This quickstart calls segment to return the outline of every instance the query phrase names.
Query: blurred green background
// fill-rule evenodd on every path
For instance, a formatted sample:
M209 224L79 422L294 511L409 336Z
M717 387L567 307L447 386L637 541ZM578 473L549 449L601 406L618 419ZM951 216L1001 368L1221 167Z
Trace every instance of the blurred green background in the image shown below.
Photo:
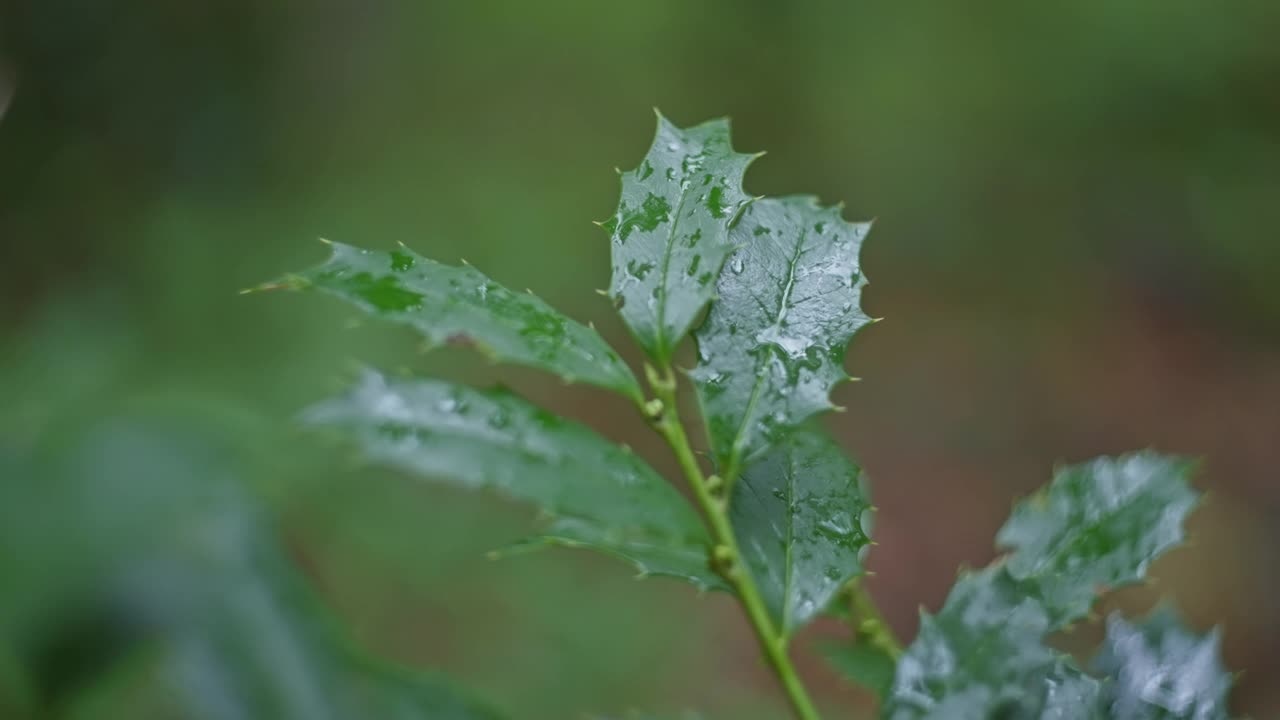
M637 448L665 471L672 467L624 402L528 373L481 367L464 351L422 356L408 332L358 320L356 312L320 296L237 295L238 289L323 260L317 236L387 249L399 241L446 262L463 257L507 285L528 288L625 346L626 334L594 289L608 284L607 239L590 221L613 212L618 185L612 168L636 165L651 139L654 105L681 125L730 114L739 150L770 152L749 171L747 189L758 194L809 192L845 204L848 219L878 219L864 252L868 311L887 319L855 339L848 369L865 380L838 391L849 410L831 423L874 480L879 514L872 589L901 634L913 635L919 606L937 608L959 564L983 565L1012 499L1047 481L1053 463L1147 446L1205 457L1200 483L1211 498L1192 520L1195 544L1158 563L1156 587L1124 590L1103 605L1142 611L1163 591L1200 627L1223 623L1228 666L1243 671L1232 709L1262 717L1280 712L1280 603L1280 290L1280 42L1280 4L1258 0L1215 5L1187 0L935 3L680 2L295 0L7 0L0 12L0 158L0 460L7 522L30 525L0 548L0 612L62 602L84 556L103 551L168 507L95 486L165 481L169 432L200 437L266 510L268 523L353 645L407 665L444 671L522 720L697 707L713 718L780 718L784 708L731 601L663 581L635 582L619 564L568 550L490 562L483 554L522 536L535 518L525 509L357 466L348 449L296 429L296 411L346 382L358 362L489 383L498 379ZM143 713L147 671L112 672L66 703L78 717L186 717L172 708ZM819 625L800 640L801 668L832 717L859 717L870 705L806 651L839 629ZM20 470L30 457L89 476L80 495L49 502L45 475ZM26 692L20 660L0 655L0 711ZM177 520L143 544L162 543L191 529Z

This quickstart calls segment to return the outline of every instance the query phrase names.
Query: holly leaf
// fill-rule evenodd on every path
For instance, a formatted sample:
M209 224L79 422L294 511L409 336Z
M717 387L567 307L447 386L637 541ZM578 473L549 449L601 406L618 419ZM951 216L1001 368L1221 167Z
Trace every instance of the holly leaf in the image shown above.
M558 518L550 521L548 531L491 554L496 558L551 546L591 549L627 562L634 567L639 578L658 576L679 579L694 585L700 591L718 590L728 592L733 591L722 577L710 570L706 540L676 542L668 539L658 541L644 533L628 533L604 529L597 523L570 518Z
M981 572L966 574L958 581L937 617L924 616L919 635L899 660L892 692L886 704L891 718L993 717L1128 718L1132 716L1109 714L1094 701L1105 689L1043 644L1043 637L1086 614L1099 589L1141 580L1150 561L1183 539L1182 523L1197 499L1187 480L1195 464L1183 459L1142 452L1060 468L1048 488L1018 505L999 535L999 543L1014 552Z
M570 382L579 382L613 390L635 400L643 399L640 386L627 365L594 329L572 320L532 294L511 291L468 265L457 267L436 262L405 248L385 253L332 242L332 255L325 264L266 286L323 291L348 301L371 314L410 326L424 336L430 346L470 344L494 360L546 370Z
M677 128L659 114L656 135L646 157L636 169L622 174L621 200L614 216L602 224L611 235L612 269L609 296L620 305L620 314L644 350L658 363L667 364L674 349L713 294L715 281L733 245L729 229L750 199L742 189L742 177L754 156L735 152L731 145L728 119L713 120L687 129Z
M844 222L839 207L821 208L813 197L790 197L752 202L732 233L738 248L716 284L717 297L703 326L697 331L698 365L692 374L702 406L715 459L730 481L739 469L809 417L834 407L829 398L834 385L849 378L844 369L845 350L852 334L872 321L859 307L864 280L858 254L870 224Z
M937 616L923 613L918 636L899 659L891 692L886 699L884 716L893 720L960 718L1021 717L1043 704L1046 689L1043 680L1059 656L1041 642L1050 622L1044 608L1033 598L1027 596L1021 584L998 565L960 577Z
M1039 712L1033 716L1038 720L1105 720L1109 717L1100 709L1099 702L1102 684L1099 680L1086 674L1074 665L1070 658L1062 657L1047 671L1043 673L1034 686L1042 693L1043 703Z
M542 543L590 547L631 561L641 572L689 577L705 587L716 583L708 569L694 576L692 557L700 557L706 566L708 539L699 518L684 498L646 463L628 449L613 444L582 425L554 415L505 390L483 391L439 380L389 378L368 369L347 393L311 408L304 417L313 424L336 427L351 435L369 458L435 480L475 489L486 489L536 505L554 521L538 540Z
M1184 522L1199 497L1188 483L1196 463L1147 451L1059 468L1049 486L1016 506L1011 517L997 535L997 545L1012 551L1007 560L1008 573L1027 584L1047 610L1054 630L1086 616L1099 591L1141 581L1153 560L1185 539Z
M870 508L862 473L818 427L806 427L748 468L733 490L729 511L745 564L755 580L764 601L784 637L788 637L826 609L849 580L863 573L862 554L870 542L863 515Z
M1102 701L1110 716L1119 720L1224 720L1229 717L1227 703L1232 680L1221 659L1221 636L1217 628L1205 635L1199 635L1189 630L1171 607L1165 606L1158 609L1142 623L1129 623L1116 613L1109 617L1102 650L1092 663L1094 669L1110 678L1104 688Z

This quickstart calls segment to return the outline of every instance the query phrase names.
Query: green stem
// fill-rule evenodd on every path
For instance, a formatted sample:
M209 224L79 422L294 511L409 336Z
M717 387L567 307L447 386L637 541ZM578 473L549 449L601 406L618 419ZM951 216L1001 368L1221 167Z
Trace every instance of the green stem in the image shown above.
M850 585L848 591L850 607L855 623L855 632L858 640L867 643L880 650L896 661L903 654L903 647L890 626L884 618L878 606L867 591L864 584L855 579Z
M777 676L797 717L801 720L821 720L787 653L787 640L774 625L753 578L743 565L742 556L728 515L727 484L723 478L705 476L692 449L679 416L676 400L676 378L668 363L658 373L649 368L648 377L658 402L641 408L649 413L655 427L672 449L684 475L709 526L713 542L711 565L735 590L769 664Z

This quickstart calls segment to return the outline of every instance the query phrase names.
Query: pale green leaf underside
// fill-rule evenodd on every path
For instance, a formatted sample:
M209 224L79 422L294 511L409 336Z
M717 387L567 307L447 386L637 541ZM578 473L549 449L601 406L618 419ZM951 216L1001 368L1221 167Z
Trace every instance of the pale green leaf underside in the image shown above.
M609 295L620 307L620 315L645 351L661 364L668 361L674 348L712 296L716 278L732 247L730 227L749 198L742 189L742 178L753 157L732 150L728 120L715 120L683 130L659 116L655 139L640 167L622 174L621 198L616 214L604 224L611 236L612 272Z
M1103 458L1058 469L1051 485L1018 504L997 537L998 546L1012 551L1007 560L1009 574L1033 586L1049 614L1052 628L1057 629L1086 616L1099 591L1139 582L1152 560L1184 540L1183 523L1198 499L1188 482L1195 466L1191 461L1146 451L1114 458Z
M895 720L970 718L991 718L1002 708L1013 707L1027 713L1044 701L1039 679L1058 658L1041 640L1048 628L1048 619L1041 605L1024 595L1018 583L1000 565L975 573L965 574L958 580L938 615L922 615L918 636L899 659L892 690L885 703L885 717ZM1032 715L1012 714L1007 717L1036 717Z
M456 267L438 263L404 248L389 252L375 251L334 243L327 263L284 280L281 284L300 289L317 289L336 295L379 317L412 326L433 346L456 343L473 345L497 361L522 365L551 372L570 382L579 382L610 389L637 400L641 397L638 381L624 362L594 329L572 320L532 294L511 291L469 266Z
M483 391L443 381L422 379L390 379L368 369L349 392L311 408L306 415L310 423L338 427L354 438L369 458L433 479L475 489L486 489L536 505L553 519L548 538L567 544L587 546L625 558L655 574L694 575L690 562L672 560L699 554L705 565L707 537L699 518L681 495L633 452L611 443L584 426L553 415L503 390Z
M1125 720L1226 720L1228 716L1227 700L1232 680L1221 659L1221 635L1216 629L1205 635L1199 635L1189 630L1170 607L1161 607L1142 623L1129 623L1116 614L1109 617L1103 648L1092 664L1095 670L1111 678L1104 688L1102 701L1109 717Z
M859 251L870 224L844 222L837 207L822 209L811 196L758 200L747 207L732 233L737 248L716 284L716 298L702 327L697 330L698 365L692 374L702 406L714 455L721 468L733 468L763 451L809 417L833 407L829 395L836 384L848 378L843 365L850 336L872 320L861 310L860 297L865 280L859 265Z
M729 512L745 565L753 576L768 609L784 635L789 636L826 609L849 580L862 573L862 551L870 543L863 516L869 505L861 472L819 428L810 426L797 432L749 467L735 485Z

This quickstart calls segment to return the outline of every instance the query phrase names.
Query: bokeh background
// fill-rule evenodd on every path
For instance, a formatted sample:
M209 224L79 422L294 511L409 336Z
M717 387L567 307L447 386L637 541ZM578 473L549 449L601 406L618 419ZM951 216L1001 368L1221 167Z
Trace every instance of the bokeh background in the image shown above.
M1149 446L1205 458L1199 485L1211 494L1192 522L1194 544L1157 563L1155 587L1123 590L1101 608L1142 612L1167 593L1199 628L1222 624L1228 665L1243 672L1232 710L1264 718L1280 711L1280 549L1280 51L1280 5L1270 1L1078 0L1069 3L689 2L290 0L8 0L0 11L0 213L0 454L7 523L26 527L0 550L0 610L92 606L95 552L127 574L135 542L154 549L190 532L189 502L168 483L174 432L208 445L195 468L227 467L350 644L393 662L444 671L518 718L557 720L626 711L699 708L712 718L781 718L784 708L731 601L663 581L636 582L614 562L566 550L489 562L484 552L522 537L535 518L524 508L356 465L348 448L298 430L296 411L346 382L358 362L512 386L672 467L624 402L528 373L483 367L461 350L423 356L412 337L319 296L237 295L239 289L324 259L317 236L387 249L399 241L443 261L464 257L503 283L532 290L625 346L626 334L594 289L607 285L607 238L589 222L613 212L618 185L612 168L636 165L650 140L655 105L680 125L729 114L741 151L769 150L747 175L753 194L816 193L854 219L878 219L864 251L868 310L886 320L856 337L848 368L865 381L838 390L849 410L831 425L872 476L879 513L871 586L900 634L913 635L919 607L937 608L959 565L984 565L1012 500L1046 481L1054 463ZM187 717L144 700L164 658L127 659L130 670L78 674L83 648L41 666L55 679L33 689L17 651L0 650L0 710L44 692L75 717ZM807 651L840 630L822 624L798 643L802 669L832 717L861 717L871 706ZM74 646L109 648L129 627L60 609L40 628ZM19 471L29 457L83 479L56 502L41 471ZM1082 648L1098 631L1085 627L1064 642ZM145 481L178 496L160 503Z

